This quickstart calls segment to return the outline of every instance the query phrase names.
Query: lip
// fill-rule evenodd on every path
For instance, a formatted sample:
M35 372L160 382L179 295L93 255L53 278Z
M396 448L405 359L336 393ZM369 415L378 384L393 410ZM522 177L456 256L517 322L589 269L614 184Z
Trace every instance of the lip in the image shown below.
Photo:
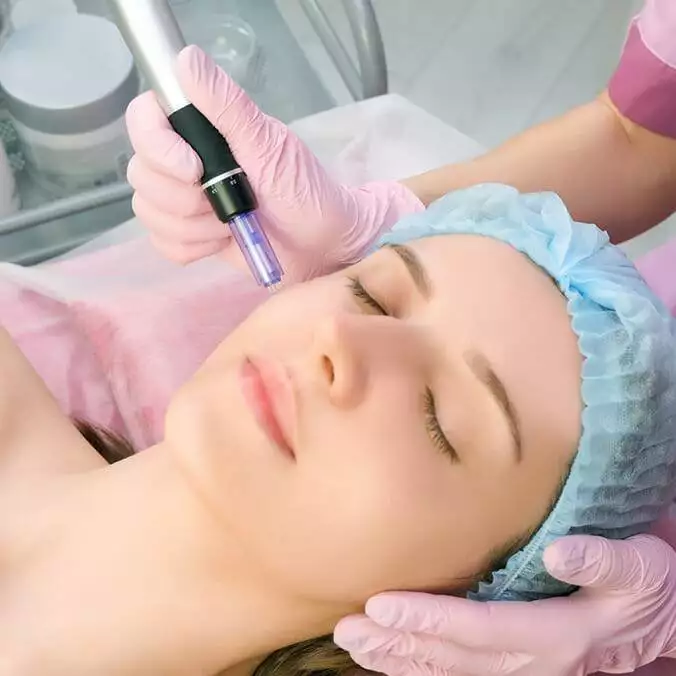
M249 405L259 426L272 442L284 453L295 460L295 454L291 442L292 438L291 427L293 420L295 405L290 376L286 370L265 360L246 357L242 363L241 374L242 389L245 399Z

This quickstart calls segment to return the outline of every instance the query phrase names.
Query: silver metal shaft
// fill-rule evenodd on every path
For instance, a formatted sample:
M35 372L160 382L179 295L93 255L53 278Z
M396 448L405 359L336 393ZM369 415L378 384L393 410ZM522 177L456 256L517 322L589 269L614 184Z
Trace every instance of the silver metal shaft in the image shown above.
M138 66L157 96L168 116L190 104L181 88L176 75L176 58L186 44L179 26L167 0L109 0L116 23Z

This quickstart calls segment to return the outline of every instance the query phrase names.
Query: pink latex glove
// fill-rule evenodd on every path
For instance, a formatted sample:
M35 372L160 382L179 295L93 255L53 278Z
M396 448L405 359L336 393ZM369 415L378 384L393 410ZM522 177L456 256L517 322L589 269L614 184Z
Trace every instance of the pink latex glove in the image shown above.
M244 92L198 47L187 47L178 57L177 71L184 93L227 139L236 158L248 176L258 199L261 222L286 272L288 281L297 281L336 269L359 259L380 234L390 229L403 215L424 209L414 194L398 182L375 182L359 187L348 187L333 180L303 143L281 122L262 113ZM188 145L173 131L154 94L148 91L133 101L128 110L127 123L135 154L128 168L128 179L135 191L133 208L140 221L151 231L153 242L170 260L185 263L221 252L227 260L241 266L245 265L226 227L214 215L198 183L202 173L201 161Z
M626 541L610 541L588 536L573 536L560 540L547 550L545 559L548 570L558 578L583 588L572 596L529 603L480 603L464 599L414 593L387 593L372 598L367 604L366 615L347 618L336 627L335 640L364 668L394 676L583 676L599 671L607 673L630 673L660 657L676 657L676 551L653 535L641 535Z

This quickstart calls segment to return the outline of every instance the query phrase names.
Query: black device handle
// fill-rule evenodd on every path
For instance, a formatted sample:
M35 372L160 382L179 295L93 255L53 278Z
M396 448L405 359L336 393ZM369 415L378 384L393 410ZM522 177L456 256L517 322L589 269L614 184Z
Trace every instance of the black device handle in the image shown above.
M190 104L169 115L169 120L175 131L193 148L200 158L204 167L204 174L201 181L203 184L225 173L238 169L239 167L225 138L194 105Z
M194 105L190 104L169 115L168 119L173 128L193 149L201 159L204 169L204 173L201 180L202 185L231 172L237 172L205 188L205 192L216 214L222 222L227 223L236 215L253 211L257 206L256 199L248 179L237 163L225 138Z

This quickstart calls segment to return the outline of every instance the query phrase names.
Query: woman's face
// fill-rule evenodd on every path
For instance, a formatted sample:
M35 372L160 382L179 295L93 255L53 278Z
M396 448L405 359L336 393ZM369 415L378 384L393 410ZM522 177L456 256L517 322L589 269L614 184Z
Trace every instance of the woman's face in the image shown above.
M508 245L487 238L455 235L421 239L404 248L386 248L345 271L288 289L267 301L227 338L173 402L167 418L167 443L182 452L254 568L283 592L318 601L359 603L374 592L390 589L446 590L462 585L488 566L495 554L529 534L545 516L577 448L580 431L580 354L562 295L546 275Z

